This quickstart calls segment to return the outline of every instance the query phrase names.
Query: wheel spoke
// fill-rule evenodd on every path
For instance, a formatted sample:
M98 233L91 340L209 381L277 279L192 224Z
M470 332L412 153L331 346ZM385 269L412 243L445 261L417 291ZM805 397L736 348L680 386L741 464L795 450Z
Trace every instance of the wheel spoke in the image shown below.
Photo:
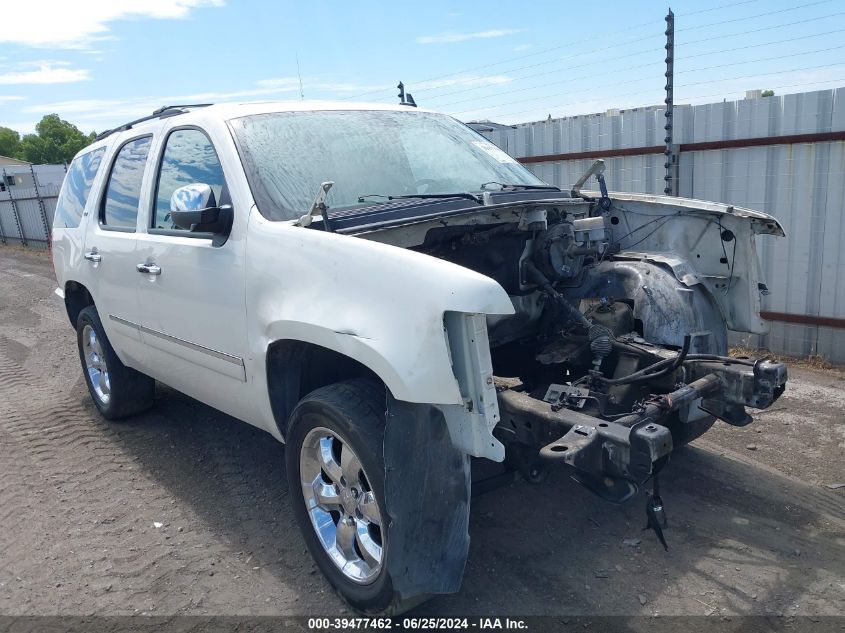
M377 526L381 527L381 520L380 513L373 491L369 491L364 493L359 497L358 508L364 520Z
M106 378L106 373L100 370L97 377L98 385L100 389L103 394L108 394L109 389L108 384Z
M318 474L310 486L314 494L316 501L316 505L328 511L340 508L341 503L337 488L334 484L329 484L324 481L322 475Z
M341 467L348 486L360 486L360 472L362 467L356 455L348 447L344 445L341 452Z
M354 549L354 542L356 538L356 528L354 520L349 521L348 519L343 518L337 523L336 536L336 545L338 549L348 561L354 560L357 555Z
M337 461L334 456L332 448L336 440L332 437L321 438L317 447L318 459L320 466L334 483L339 483L343 473L342 467Z
M372 537L366 525L362 522L357 522L356 540L366 563L372 567L376 567L380 564L382 557L382 548Z

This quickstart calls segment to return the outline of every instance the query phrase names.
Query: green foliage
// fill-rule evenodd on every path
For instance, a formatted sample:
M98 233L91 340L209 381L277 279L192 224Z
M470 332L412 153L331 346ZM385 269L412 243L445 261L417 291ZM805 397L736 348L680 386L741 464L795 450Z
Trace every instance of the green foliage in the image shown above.
M15 130L5 127L0 126L0 155L17 159L20 151L20 134Z
M62 119L56 114L50 114L44 116L36 126L36 134L27 134L21 139L18 157L36 164L59 164L65 162L70 162L75 154L94 140L95 133L85 135L74 125Z
M768 97L775 96L774 90L770 90L766 89L768 90L763 90L761 94L762 97Z

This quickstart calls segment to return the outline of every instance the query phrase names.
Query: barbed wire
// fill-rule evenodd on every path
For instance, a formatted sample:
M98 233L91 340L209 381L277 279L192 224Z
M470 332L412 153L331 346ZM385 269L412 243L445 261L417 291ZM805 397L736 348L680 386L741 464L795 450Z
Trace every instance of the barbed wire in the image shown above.
M419 93L426 91L426 84L460 75L466 73L500 66L511 62L538 56L559 50L568 49L580 44L593 42L595 38L591 36L580 40L571 41L529 53L475 66L465 68L413 82L413 89ZM703 28L720 24L774 15L832 2L834 0L816 0L816 1L793 7L768 11L753 15L721 21L701 26ZM628 34L632 31L657 24L659 20L650 20L616 31L603 33L603 37L608 38L617 35ZM758 0L746 0L746 1L720 5L701 9L685 15L697 15L714 11L750 4ZM579 51L578 55L625 46L652 38L653 34L645 36L590 51ZM345 97L341 100L351 100L378 93L393 87L386 87L378 89L370 90ZM520 69L512 69L507 72Z
M725 78L708 82L699 82L676 87L686 87L700 85L707 83L720 83L753 77L782 74L789 72L802 72L807 70L843 66L845 62L837 62L835 63L799 69L793 69L760 75L756 74L747 76ZM783 86L774 86L773 89L781 90L785 88L840 82L845 81L841 78L835 78L803 83L790 84ZM726 93L714 93L714 94L679 97L675 97L676 102L683 99L689 100L722 97ZM493 109L508 104L500 104L492 106L465 110L452 114L457 115ZM537 107L519 111L506 113L499 113L495 116L501 118L536 111ZM543 107L544 110L576 105L585 102L581 101L575 101L564 104L559 104ZM646 90L616 95L616 98L635 96L652 92L652 90ZM517 100L511 103L534 101L534 99ZM737 94L744 91L731 91L726 94Z

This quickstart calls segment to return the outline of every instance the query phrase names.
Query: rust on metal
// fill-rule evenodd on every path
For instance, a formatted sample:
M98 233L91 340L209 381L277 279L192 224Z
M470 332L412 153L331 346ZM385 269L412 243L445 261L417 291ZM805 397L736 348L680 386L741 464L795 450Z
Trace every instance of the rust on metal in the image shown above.
M845 319L825 316L809 315L764 311L762 311L761 318L774 321L804 325L819 326L845 329Z
M802 134L747 138L679 144L679 152L702 151L789 144L840 141L845 140L845 131L836 131ZM664 152L664 146L643 146L638 147L596 150L521 157L517 159L524 164L559 161L630 156L653 154L660 154Z
M646 146L644 147L637 147L616 149L596 150L559 154L532 156L522 157L517 159L523 164L555 161L597 158L606 158L624 156L651 154L662 154L664 150L664 146Z

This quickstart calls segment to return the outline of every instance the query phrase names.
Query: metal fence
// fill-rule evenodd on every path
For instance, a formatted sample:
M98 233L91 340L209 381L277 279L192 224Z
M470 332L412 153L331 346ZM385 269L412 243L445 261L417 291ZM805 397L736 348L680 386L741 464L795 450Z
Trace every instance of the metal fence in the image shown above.
M763 298L764 317L772 322L771 334L763 336L734 336L732 341L791 355L820 355L840 364L845 361L845 166L845 88L781 96L674 108L674 151L678 158L677 195L744 206L770 213L780 220L787 234L786 240L763 236L757 241L763 270L771 294ZM665 183L664 110L662 106L541 121L484 133L489 139L523 162L543 180L567 188L599 157L607 159L606 176L610 190L662 194Z
M51 184L32 188L9 188L4 192L0 192L0 243L46 248L52 226L52 221L60 186Z
M845 88L780 96L674 108L674 151L678 158L677 195L734 204L769 212L780 220L788 234L785 240L763 236L758 242L764 276L772 293L763 298L764 317L772 321L771 333L764 336L733 336L733 341L797 356L818 354L840 364L845 361L845 166ZM485 133L492 141L528 165L541 179L568 188L598 156L607 160L606 179L611 190L661 194L665 185L664 108L658 106L534 122ZM0 243L47 247L59 184L48 184L30 188L12 187L0 193Z

